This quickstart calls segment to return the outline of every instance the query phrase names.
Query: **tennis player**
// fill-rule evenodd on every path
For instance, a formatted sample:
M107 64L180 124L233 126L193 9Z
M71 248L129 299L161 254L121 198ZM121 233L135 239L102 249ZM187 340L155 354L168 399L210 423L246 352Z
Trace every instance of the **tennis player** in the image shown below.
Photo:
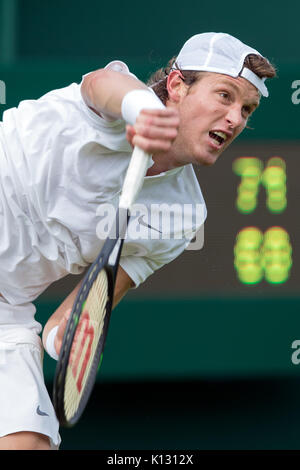
M80 84L74 83L62 89L51 91L39 99L22 101L18 107L5 111L0 128L0 210L1 228L0 241L0 449L58 449L60 444L59 426L43 380L41 326L35 318L36 311L33 302L52 283L70 273L79 274L95 259L104 242L97 232L100 208L107 204L116 208L133 146L138 146L153 156L138 202L150 210L153 204L176 204L205 205L192 165L212 165L245 127L249 118L260 103L261 96L269 96L264 79L275 76L275 69L259 52L229 35L221 33L204 33L192 37L185 43L178 56L172 59L168 67L157 72L146 86L129 72L127 65L120 61L114 61L104 68L85 75ZM125 240L118 276L114 304L118 303L130 288L136 288L158 269L181 254L192 239L149 236L155 227L145 224L140 226L146 236L138 238L128 236ZM78 285L48 321L43 332L43 344L50 355L56 359L59 352L67 317L78 290ZM196 227L186 227L195 233L203 223L206 215L206 209Z

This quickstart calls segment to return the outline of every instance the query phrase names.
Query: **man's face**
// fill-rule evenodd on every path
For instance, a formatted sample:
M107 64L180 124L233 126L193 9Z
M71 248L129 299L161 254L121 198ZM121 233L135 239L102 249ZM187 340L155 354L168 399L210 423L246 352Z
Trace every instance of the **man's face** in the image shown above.
M185 89L181 94L180 100L176 105L179 111L180 119L180 125L178 135L174 142L173 147L178 164L184 164L189 163L205 165L212 165L221 154L244 129L250 116L259 104L259 94L256 88L248 81L242 77L234 78L226 75L215 73L206 73L199 81L189 88L182 84Z

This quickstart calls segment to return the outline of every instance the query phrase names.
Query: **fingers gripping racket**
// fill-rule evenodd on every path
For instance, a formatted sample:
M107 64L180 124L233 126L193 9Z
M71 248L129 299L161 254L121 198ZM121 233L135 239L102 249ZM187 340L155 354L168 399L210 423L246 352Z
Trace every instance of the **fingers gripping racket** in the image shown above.
M53 403L60 425L68 427L74 425L80 418L87 404L95 382L98 369L101 363L109 324L113 301L114 290L119 261L130 215L130 209L139 193L149 164L150 156L135 146L124 182L115 221L99 255L90 267L84 278L76 298L67 324L57 365L55 374L53 392Z

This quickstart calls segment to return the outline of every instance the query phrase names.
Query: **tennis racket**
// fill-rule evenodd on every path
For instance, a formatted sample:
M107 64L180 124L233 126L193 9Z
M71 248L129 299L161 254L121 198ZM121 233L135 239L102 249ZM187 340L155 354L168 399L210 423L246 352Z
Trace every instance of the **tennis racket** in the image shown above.
M80 418L87 404L95 382L97 373L101 363L112 309L114 290L119 261L130 215L130 209L141 189L151 156L135 146L124 181L118 209L115 220L109 235L104 244L102 249L97 258L90 267L84 278L76 298L67 324L55 373L53 391L53 403L57 417L61 425L67 427L75 425Z

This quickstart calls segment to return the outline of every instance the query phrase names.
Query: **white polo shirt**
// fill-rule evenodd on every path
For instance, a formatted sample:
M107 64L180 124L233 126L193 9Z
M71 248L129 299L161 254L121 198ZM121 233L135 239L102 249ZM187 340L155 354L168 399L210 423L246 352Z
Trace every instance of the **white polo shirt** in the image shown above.
M125 124L123 120L109 121L96 115L84 102L80 90L80 84L73 83L69 86L49 92L39 99L22 101L18 106L4 112L0 130L0 292L10 304L15 305L33 301L53 282L70 273L79 274L95 259L104 242L105 234L105 207L117 207L122 185L131 155L132 149L125 137ZM201 191L191 164L153 177L146 177L136 204L142 210L131 220L120 263L137 286L155 271L181 254L206 217L206 209ZM169 206L175 207L175 226L166 228L159 220L159 207L162 203L166 204L165 213L168 217ZM184 228L189 231L189 237L176 238L177 225L181 223L183 205L193 212L183 221ZM196 206L201 207L203 216L195 221Z

